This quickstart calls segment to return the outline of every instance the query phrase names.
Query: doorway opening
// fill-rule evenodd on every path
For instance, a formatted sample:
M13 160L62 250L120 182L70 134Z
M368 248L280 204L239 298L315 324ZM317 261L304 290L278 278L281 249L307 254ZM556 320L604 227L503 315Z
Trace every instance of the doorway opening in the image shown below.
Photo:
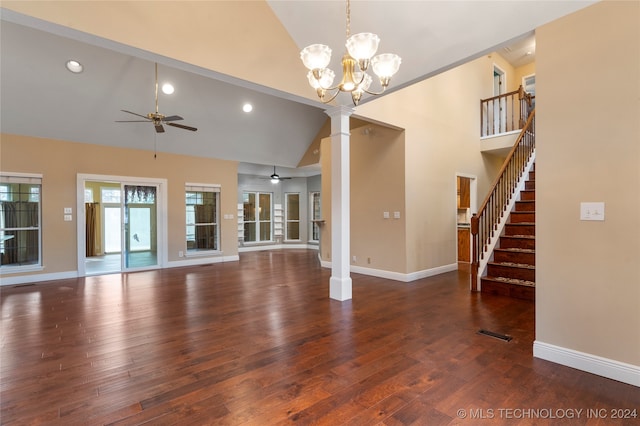
M494 107L493 115L494 121L494 129L496 129L495 133L502 133L506 132L506 98L505 98L493 103ZM493 93L495 97L506 93L506 72L494 64L493 69Z
M471 241L470 224L472 215L477 212L477 176L459 173L456 176L456 222L457 244L457 260L459 269L469 270L471 259Z
M166 224L164 214L166 210L166 180L146 179L112 176L78 175L78 272L81 276L160 268L166 264L166 252L165 245Z

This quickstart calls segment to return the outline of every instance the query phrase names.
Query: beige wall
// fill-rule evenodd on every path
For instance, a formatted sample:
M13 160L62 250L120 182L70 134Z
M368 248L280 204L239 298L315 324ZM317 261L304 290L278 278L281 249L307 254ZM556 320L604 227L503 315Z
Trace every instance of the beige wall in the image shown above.
M405 177L404 158L404 132L375 125L369 125L351 130L351 215L351 264L380 270L405 272L406 220L404 182ZM383 218L383 212L389 212L390 218ZM400 218L394 218L394 212L399 212Z
M515 75L514 81L517 85L516 88L524 83L522 81L523 77L531 75L536 73L536 66L535 62L530 63L530 64L514 69Z
M351 129L350 146L350 249L351 265L385 271L404 272L405 255L404 167L404 132L372 124L363 127ZM331 142L330 138L324 138L321 145L322 187L322 215L326 222L321 231L321 255L323 260L331 261L331 181L330 174ZM400 219L393 219L394 210L400 212ZM390 219L384 219L383 214L386 210L390 215Z
M637 218L640 206L640 2L604 1L537 29L537 148L536 171L537 198L536 273L536 341L640 366L640 222ZM606 203L604 222L579 221L580 202L601 201Z
M179 260L178 251L184 251L186 247L185 183L208 183L221 185L221 216L232 213L234 220L221 220L221 246L224 256L237 256L236 206L237 202L237 162L159 153L155 159L152 151L136 150L2 134L0 145L1 152L0 169L4 172L38 173L43 175L42 203L43 255L44 270L40 273L50 274L77 271L77 235L76 188L77 174L90 174L167 179L168 194L167 229L168 241L168 258L169 262ZM73 222L63 222L63 207L74 207Z
M428 270L449 265L455 265L457 260L456 197L456 173L477 176L478 204L483 199L502 162L500 157L480 154L479 99L492 97L494 55L483 57L432 78L359 106L357 111L360 116L391 124L405 129L405 182L406 260L402 272L409 273Z

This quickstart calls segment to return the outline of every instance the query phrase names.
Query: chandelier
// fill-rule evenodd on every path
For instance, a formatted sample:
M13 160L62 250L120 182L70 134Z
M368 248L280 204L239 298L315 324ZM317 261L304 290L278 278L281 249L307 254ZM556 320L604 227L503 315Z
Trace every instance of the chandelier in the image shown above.
M335 78L335 72L326 67L330 64L332 50L327 45L315 44L308 46L301 51L300 56L304 64L309 70L307 77L310 84L316 91L320 99L324 103L332 102L340 92L346 92L351 94L353 104L357 106L363 94L379 95L388 87L391 78L398 70L402 60L398 55L387 53L373 57L377 50L380 39L375 33L361 33L350 36L350 0L346 1L346 45L347 51L342 58L343 77L338 85L331 87ZM369 90L373 78L366 72L370 66L378 77L382 90L377 93ZM329 92L328 100L326 97Z

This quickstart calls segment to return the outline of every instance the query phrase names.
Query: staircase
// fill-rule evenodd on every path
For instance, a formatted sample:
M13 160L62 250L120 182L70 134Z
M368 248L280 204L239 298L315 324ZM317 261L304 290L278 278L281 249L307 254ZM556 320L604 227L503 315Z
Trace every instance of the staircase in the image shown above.
M504 233L499 238L499 242L493 253L493 260L487 264L487 275L481 278L481 292L528 300L535 300L535 163L525 183L525 189L520 192L520 200L516 201L514 209L510 214L508 222L505 226Z

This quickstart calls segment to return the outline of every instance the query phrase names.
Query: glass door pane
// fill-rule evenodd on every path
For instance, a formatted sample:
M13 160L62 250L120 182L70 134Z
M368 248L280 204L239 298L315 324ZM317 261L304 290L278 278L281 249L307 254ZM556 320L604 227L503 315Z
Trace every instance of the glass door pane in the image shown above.
M105 253L109 254L114 253L121 253L121 207L104 207L104 235Z
M124 191L124 255L124 269L134 269L158 265L157 250L157 186L129 185L124 184Z
M271 226L271 193L259 193L259 207L259 241L272 241Z

